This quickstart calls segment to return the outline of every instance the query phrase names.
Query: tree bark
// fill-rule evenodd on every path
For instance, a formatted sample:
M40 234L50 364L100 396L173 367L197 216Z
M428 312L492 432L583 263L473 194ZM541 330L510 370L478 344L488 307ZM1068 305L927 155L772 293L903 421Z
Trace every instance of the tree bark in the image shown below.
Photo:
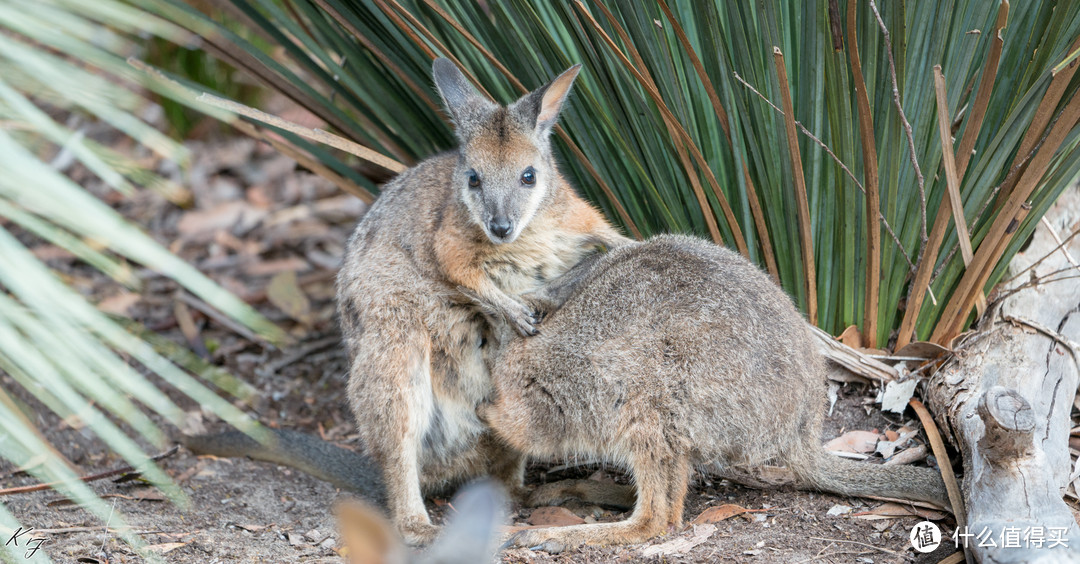
M967 545L979 562L1080 562L1080 527L1063 497L1072 469L1068 442L1078 379L1077 343L1080 339L1080 273L1044 223L1039 225L1029 247L1013 259L1006 279L1022 272L1015 281L1003 283L977 330L960 339L955 356L928 381L926 400L943 433L963 455L962 490L967 516ZM1046 216L1054 232L1065 238L1080 228L1080 188L1068 189ZM1063 247L1074 257L1080 256L1080 237L1075 237ZM1037 542L1040 531L1043 541L1040 548Z

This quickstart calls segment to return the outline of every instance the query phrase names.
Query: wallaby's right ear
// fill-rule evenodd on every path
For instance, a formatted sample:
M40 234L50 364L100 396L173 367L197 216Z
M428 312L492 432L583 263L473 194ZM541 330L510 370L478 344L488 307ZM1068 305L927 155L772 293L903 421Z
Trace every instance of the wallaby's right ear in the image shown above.
M481 481L467 486L455 496L450 505L457 511L449 520L440 536L417 562L424 564L444 564L452 562L491 562L500 528L505 523L506 517L505 507L506 498L499 486L491 481Z
M495 109L497 105L480 94L456 65L447 58L436 58L432 64L433 76L437 88L456 126L456 131L463 142L467 139L474 124Z

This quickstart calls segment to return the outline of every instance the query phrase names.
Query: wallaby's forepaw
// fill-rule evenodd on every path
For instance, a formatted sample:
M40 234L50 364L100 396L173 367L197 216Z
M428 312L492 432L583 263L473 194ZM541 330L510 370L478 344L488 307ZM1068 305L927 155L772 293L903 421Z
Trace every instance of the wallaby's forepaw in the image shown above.
M503 310L501 314L522 336L527 337L534 336L540 333L537 326L542 322L544 315L542 311L538 311L529 305L520 302L514 301L511 306Z
M457 286L457 291L488 313L499 316L513 327L520 334L525 337L534 336L539 333L537 326L541 323L546 314L546 308L541 307L541 303L532 303L532 299L524 302L505 296L499 301L490 301L471 289L461 286Z

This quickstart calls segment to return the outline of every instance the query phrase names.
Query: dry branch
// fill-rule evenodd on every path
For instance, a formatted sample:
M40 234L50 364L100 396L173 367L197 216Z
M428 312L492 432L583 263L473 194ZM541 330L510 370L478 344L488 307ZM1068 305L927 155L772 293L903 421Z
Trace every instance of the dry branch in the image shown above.
M1058 530L1071 546L1040 550L1021 542L1019 548L977 546L969 545L980 562L1080 562L1080 528L1062 497L1072 470L1068 441L1071 426L1070 415L1080 378L1074 344L1080 337L1080 278L1068 273L1072 268L1047 230L1040 226L1029 249L1012 260L1012 272L1028 270L1041 281L1033 285L1022 276L1006 281L975 332L963 340L954 359L944 365L928 382L927 399L945 436L962 452L964 463L963 490L969 534L978 534L985 529L999 536L1008 528ZM1080 209L1080 187L1069 190L1047 216L1054 221ZM1080 250L1080 239L1072 247Z
M64 484L62 482L48 483L2 489L0 489L0 496L24 493L34 492L57 487ZM89 482L107 478L122 474L133 473L137 473L136 469L129 465L111 470L80 477L79 480L83 482ZM166 451L147 459L152 462L156 462L161 460L174 454L178 451L179 446L177 445Z

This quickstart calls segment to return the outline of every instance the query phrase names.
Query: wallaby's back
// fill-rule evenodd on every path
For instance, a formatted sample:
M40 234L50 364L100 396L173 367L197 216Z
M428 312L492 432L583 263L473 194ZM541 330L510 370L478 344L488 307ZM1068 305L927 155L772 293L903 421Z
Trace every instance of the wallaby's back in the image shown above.
M694 238L668 235L617 249L596 261L590 272L579 277L563 306L547 318L540 336L508 342L492 366L499 400L486 414L493 428L513 446L529 454L546 457L589 455L628 465L638 486L639 505L625 530L593 529L598 532L523 533L521 543L557 538L571 542L632 542L649 536L642 532L679 522L686 482L692 469L702 467L727 475L752 475L763 466L786 466L794 473L797 486L851 495L873 495L947 503L942 480L933 470L854 463L827 455L819 444L825 400L823 360L814 343L807 324L786 295L764 273L732 251Z

